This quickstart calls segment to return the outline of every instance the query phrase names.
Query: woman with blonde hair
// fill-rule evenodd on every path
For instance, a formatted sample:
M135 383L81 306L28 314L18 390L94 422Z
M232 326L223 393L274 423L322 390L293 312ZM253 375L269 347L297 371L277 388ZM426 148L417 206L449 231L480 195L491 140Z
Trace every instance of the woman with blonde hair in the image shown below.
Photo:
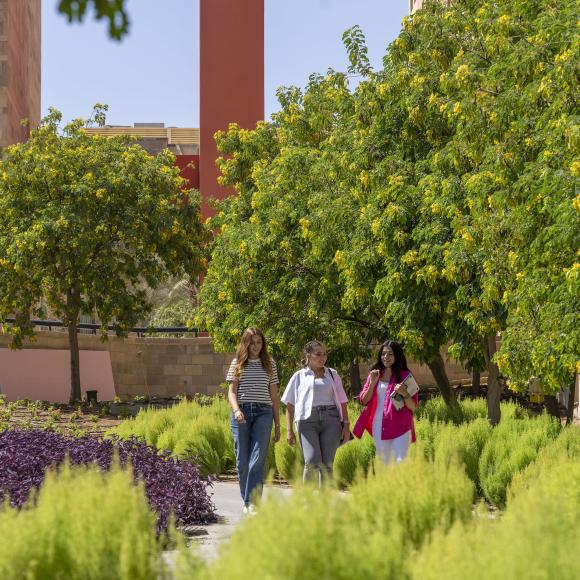
M244 503L244 513L251 513L255 511L252 502L253 494L261 494L272 428L274 422L274 441L278 442L280 435L278 389L278 377L276 363L269 355L266 340L259 328L251 327L244 331L234 359L232 361L226 379L229 384L228 397L232 409L231 424L241 496Z

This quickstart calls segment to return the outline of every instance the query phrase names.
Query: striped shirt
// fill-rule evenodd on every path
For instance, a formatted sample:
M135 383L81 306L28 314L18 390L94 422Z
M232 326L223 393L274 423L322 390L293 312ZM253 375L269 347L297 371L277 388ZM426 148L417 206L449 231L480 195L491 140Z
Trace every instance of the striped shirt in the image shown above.
M248 359L239 379L237 398L239 404L246 403L262 403L271 405L272 402L269 390L270 385L277 385L279 381L277 371L276 363L272 359L272 374L268 375L267 371L263 367L260 359ZM237 361L236 357L232 361L225 380L230 383L234 380Z

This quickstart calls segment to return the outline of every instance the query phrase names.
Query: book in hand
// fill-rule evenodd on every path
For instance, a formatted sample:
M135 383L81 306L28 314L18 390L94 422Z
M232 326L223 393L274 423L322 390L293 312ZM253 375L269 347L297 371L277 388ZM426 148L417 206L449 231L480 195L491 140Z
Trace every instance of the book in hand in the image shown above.
M419 387L417 383L412 374L409 374L406 379L401 382L400 384L405 387L408 393L411 397L415 395L419 390ZM405 405L404 401L404 397L400 394L393 390L390 396L393 405L397 411L402 409Z

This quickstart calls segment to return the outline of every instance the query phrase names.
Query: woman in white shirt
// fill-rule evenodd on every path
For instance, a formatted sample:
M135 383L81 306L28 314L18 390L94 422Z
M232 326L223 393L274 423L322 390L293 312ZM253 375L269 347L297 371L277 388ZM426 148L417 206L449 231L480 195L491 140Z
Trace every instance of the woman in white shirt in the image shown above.
M310 341L305 345L303 360L304 367L295 373L290 380L281 400L286 405L287 441L291 446L296 442L292 423L296 421L296 427L305 463L303 478L305 482L316 478L321 486L324 479L332 476L332 468L335 455L341 441L347 441L350 435L347 405L348 400L340 377L336 371L325 366L327 355L326 346L318 341Z

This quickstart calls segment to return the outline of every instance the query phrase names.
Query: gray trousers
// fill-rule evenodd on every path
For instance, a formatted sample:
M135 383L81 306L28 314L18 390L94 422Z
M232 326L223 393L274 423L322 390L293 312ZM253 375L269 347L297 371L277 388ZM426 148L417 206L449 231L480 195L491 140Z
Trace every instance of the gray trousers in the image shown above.
M324 479L332 477L332 469L335 455L340 443L342 428L339 412L335 405L330 406L319 406L313 407L309 418L297 421L297 430L305 464L303 478L304 482L317 480L320 486Z

